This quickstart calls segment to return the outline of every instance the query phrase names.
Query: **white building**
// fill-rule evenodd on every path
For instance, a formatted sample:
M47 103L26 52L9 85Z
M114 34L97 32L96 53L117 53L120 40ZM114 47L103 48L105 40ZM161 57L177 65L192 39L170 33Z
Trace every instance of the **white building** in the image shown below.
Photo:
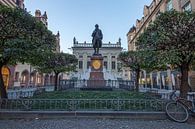
M104 60L103 59L104 68L103 66L104 78L106 80L116 80L119 78L121 78L121 75L119 69L118 70L119 66L118 56L122 50L121 43L121 39L118 39L120 40L116 43L103 43L99 53L103 56ZM73 53L78 59L78 64L77 71L79 71L72 76L82 80L83 79L84 79L88 80L90 75L90 61L92 54L93 56L94 51L92 43L85 43L87 42L82 43L78 43L74 37L73 44L73 48L72 46Z

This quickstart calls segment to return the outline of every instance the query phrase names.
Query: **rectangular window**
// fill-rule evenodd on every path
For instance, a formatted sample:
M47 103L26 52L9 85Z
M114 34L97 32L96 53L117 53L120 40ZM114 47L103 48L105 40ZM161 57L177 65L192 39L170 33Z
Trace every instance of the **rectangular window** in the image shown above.
M132 34L130 37L130 40L134 39L133 38Z
M192 11L192 7L190 2L188 2L188 3L184 5L182 9L184 10L182 11Z
M149 23L149 25L152 24L152 20L150 20Z
M116 69L116 65L115 61L112 61L112 69Z
M107 61L104 62L104 66L107 70Z
M83 69L83 61L79 61L79 69Z
M149 8L152 10L153 9L153 5Z
M172 0L168 0L166 8L167 11L171 11L173 8L173 1Z
M159 9L157 13L156 12L156 16L157 18L160 14L161 13Z
M90 65L91 62L89 60L87 63L87 69L89 69Z

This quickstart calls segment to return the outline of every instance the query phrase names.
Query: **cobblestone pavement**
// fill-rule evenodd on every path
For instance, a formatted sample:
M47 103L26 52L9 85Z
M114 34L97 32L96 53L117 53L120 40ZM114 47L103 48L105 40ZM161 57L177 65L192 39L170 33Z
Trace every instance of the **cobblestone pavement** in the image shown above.
M52 120L38 120L40 119L32 120L0 120L0 129L195 129L195 123L181 123L183 124L173 122L168 120L148 121L138 120L118 119L91 119L83 118L75 119L77 118L72 118L70 119L62 119L56 120L58 119Z

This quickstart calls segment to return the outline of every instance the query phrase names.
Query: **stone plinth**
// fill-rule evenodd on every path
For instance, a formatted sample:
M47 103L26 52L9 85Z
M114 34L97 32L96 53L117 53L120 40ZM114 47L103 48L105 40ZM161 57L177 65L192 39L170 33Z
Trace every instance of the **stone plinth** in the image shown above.
M91 68L90 77L87 83L87 87L92 88L100 88L105 87L105 83L106 83L104 79L103 68L103 59L102 55L93 55L91 58Z

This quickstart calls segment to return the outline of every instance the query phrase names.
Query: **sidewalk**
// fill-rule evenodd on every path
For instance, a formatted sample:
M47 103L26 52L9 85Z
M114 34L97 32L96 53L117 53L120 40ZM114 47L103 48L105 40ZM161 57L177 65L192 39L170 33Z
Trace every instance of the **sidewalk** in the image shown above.
M195 124L191 123L177 123L167 120L146 121L142 120L138 120L120 119L99 119L95 118L95 119L84 118L80 119L74 118L67 118L69 119L65 119L45 120L38 119L30 120L0 120L0 129L195 129Z
M167 118L165 112L135 112L115 111L1 111L0 114L0 119L37 119L35 118L44 119L55 119L74 118L109 118L126 119L130 119L149 120L166 120Z

